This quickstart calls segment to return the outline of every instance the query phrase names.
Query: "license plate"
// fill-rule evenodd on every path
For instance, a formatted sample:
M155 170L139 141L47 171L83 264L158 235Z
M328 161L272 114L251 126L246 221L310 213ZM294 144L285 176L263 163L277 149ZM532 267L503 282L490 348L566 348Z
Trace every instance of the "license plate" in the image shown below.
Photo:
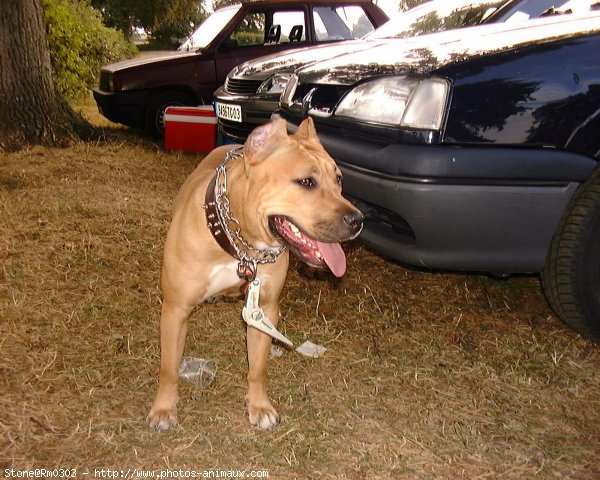
M216 103L216 112L218 117L222 119L237 122L242 122L242 110L240 105L226 104L220 103Z

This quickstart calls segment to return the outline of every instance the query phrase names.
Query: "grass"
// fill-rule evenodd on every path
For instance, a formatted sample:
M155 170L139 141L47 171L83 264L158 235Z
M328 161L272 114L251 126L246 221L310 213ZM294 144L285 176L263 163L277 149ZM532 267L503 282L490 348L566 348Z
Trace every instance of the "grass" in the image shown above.
M158 326L160 302L159 269L171 203L181 183L201 158L195 155L168 153L139 134L104 122L87 103L83 112L106 131L103 141L77 144L65 149L32 148L0 158L0 469L69 468L93 476L95 468L154 470L203 470L268 471L269 478L430 479L599 478L600 348L565 328L549 309L536 276L500 280L481 275L412 270L374 254L357 243L347 245L349 271L341 281L293 261L282 301L282 331L297 344L307 339L329 348L320 359L306 359L291 351L269 362L269 390L283 420L276 430L266 433L248 427L243 401L246 369L244 328L240 319L241 301L199 307L193 315L185 354L215 359L219 369L215 382L205 390L181 383L178 429L162 434L147 430L144 420L156 390L159 356Z

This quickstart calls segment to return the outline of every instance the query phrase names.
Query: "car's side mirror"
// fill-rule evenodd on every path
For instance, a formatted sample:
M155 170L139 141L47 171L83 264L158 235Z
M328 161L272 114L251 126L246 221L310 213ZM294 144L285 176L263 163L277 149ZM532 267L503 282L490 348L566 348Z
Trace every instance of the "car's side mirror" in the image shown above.
M228 50L237 49L239 45L238 44L237 40L235 38L227 37L220 45L219 50L227 51Z

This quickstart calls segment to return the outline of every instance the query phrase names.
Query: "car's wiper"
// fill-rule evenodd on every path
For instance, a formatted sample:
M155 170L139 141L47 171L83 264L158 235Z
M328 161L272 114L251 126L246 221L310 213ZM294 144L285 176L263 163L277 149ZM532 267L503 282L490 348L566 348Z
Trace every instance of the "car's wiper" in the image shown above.
M544 17L556 15L572 14L573 13L571 9L563 10L558 9L554 7L550 7L540 15L540 17Z

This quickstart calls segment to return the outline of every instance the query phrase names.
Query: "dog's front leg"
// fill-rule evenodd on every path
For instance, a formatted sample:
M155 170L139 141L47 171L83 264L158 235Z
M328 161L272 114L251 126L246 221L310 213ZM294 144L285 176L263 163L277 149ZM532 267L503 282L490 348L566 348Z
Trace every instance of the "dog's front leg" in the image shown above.
M248 411L250 424L255 427L264 430L268 430L274 428L279 422L279 416L272 404L268 396L266 387L267 367L269 352L272 341L271 337L267 334L253 327L247 326L247 344L249 369L248 374L248 391L246 397ZM263 310L274 326L276 326L279 318L279 310L278 305L262 305Z
M185 344L189 317L193 308L180 306L172 303L164 302L162 308L160 324L161 348L161 362L158 392L147 419L148 426L159 431L164 431L177 425L175 406L178 398L178 378L179 368Z

